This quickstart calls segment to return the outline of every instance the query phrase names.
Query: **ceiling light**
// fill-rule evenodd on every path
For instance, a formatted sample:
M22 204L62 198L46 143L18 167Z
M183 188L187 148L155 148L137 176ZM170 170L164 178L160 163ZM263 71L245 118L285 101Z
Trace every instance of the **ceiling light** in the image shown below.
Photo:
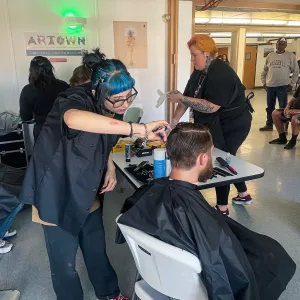
M300 34L285 34L286 37L300 37Z
M211 24L248 24L252 21L249 19L229 19L215 18L211 18L210 21Z
M264 37L282 37L283 35L284 34L272 33L266 33L265 35L265 33L261 35Z
M260 37L263 35L260 33L256 33L248 32L250 33L246 33L246 37Z
M260 25L284 25L288 22L287 21L281 20L264 20L256 19L252 19L251 24Z
M290 21L286 24L289 26L300 26L300 21Z
M209 35L212 37L231 37L232 33L230 32L214 32Z
M195 23L203 23L201 24L205 23L208 23L210 19L208 18L195 18Z

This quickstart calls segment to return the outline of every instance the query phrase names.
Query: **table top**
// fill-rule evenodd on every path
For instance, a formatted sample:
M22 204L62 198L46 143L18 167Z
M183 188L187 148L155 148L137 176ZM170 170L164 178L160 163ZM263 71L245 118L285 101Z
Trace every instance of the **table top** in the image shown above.
M219 175L215 177L204 182L199 183L199 188L203 189L236 183L255 179L260 178L264 176L264 169L243 160L235 156L231 156L231 160L230 165L236 170L238 174L231 176L223 177ZM125 153L123 152L112 153L112 157L117 169L118 169L134 188L136 189L143 185L142 183L138 181L130 174L124 169L130 165L128 164L138 164L144 161L149 161L153 162L153 156L148 156L139 158L134 156L129 163L125 161ZM227 169L222 168L216 160L216 157L221 157L224 159L226 158L226 154L224 151L214 148L213 153L213 166L221 168L230 173L231 172Z

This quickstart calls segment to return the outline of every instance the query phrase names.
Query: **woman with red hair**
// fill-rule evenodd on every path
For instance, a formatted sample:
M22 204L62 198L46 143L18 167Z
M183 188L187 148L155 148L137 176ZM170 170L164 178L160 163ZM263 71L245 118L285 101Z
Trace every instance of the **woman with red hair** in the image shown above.
M234 155L245 140L250 130L252 117L245 99L245 90L238 76L232 68L221 60L215 58L217 50L214 40L207 35L195 35L187 44L191 54L191 60L194 65L195 69L190 78L183 94L177 91L172 91L168 93L168 100L174 103L178 103L171 125L172 128L177 124L189 106L193 110L194 114L194 122L206 125L209 128L213 138L214 146ZM217 200L216 209L225 215L229 215L228 204L228 197L230 189L229 185L216 188ZM252 200L250 195L247 192L247 188L244 182L235 184L238 191L238 196L232 199L233 203L242 205L251 204Z

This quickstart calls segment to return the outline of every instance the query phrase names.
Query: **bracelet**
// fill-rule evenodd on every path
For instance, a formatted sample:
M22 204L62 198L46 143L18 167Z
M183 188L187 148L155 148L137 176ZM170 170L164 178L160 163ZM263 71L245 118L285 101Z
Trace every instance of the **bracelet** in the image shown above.
M145 132L144 145L146 141L148 141L149 136L148 132L148 128L147 128L146 124L142 123L140 124L143 125L145 129Z
M133 133L133 129L132 122L130 121L128 122L130 126L130 132L129 137L132 138Z

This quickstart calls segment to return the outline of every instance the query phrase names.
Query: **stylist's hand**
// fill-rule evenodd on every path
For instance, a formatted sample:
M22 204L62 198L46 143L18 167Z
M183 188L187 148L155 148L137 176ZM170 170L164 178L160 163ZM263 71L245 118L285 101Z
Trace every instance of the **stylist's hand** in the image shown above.
M165 126L168 126L168 130L170 127L166 121L156 121L148 123L146 125L148 129L148 139L150 140L154 140L166 142L167 140L167 131L165 130ZM160 127L164 127L156 131L155 130L159 128ZM154 130L156 132L153 132Z
M183 98L183 94L180 92L176 90L174 91L172 91L168 92L168 93L167 97L169 101L173 103L177 103Z
M115 187L117 183L116 174L115 169L108 169L105 175L105 178L104 183L101 189L100 194L114 190Z

